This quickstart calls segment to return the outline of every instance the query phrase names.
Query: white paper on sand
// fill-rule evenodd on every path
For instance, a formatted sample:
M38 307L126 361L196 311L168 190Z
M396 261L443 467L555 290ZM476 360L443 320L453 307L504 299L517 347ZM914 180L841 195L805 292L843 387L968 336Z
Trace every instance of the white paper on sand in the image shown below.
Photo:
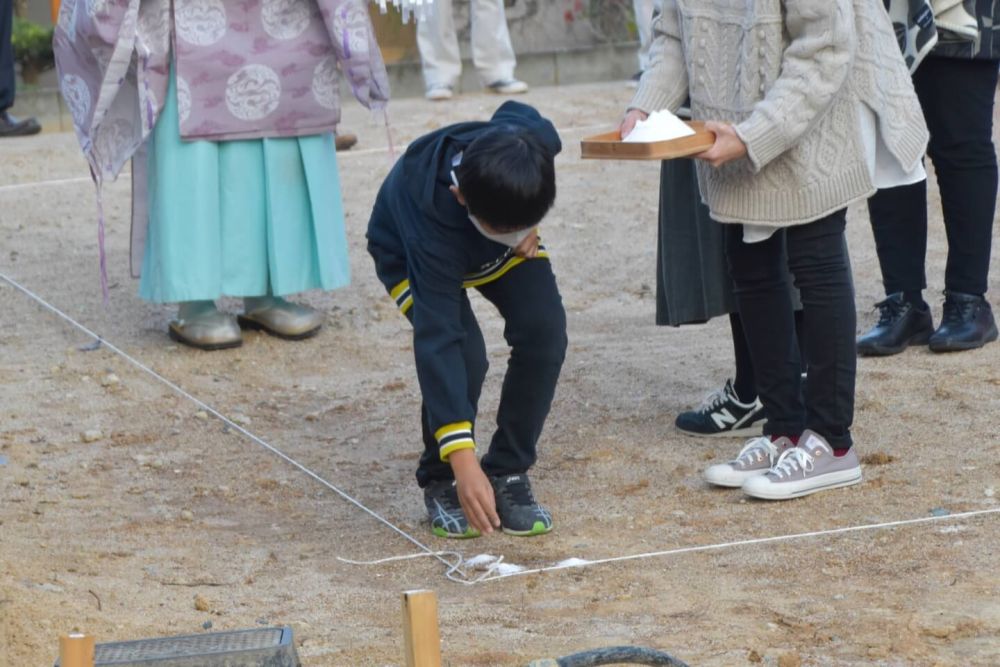
M683 121L668 110L663 110L652 112L645 121L639 120L631 132L622 141L630 143L647 143L665 141L695 134L693 130Z

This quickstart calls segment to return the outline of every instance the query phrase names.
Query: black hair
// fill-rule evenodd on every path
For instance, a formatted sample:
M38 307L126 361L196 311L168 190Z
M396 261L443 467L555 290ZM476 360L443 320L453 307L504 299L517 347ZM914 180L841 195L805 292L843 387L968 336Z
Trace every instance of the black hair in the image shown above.
M556 195L554 157L530 132L511 126L500 126L479 136L464 150L461 162L454 171L470 214L499 232L517 231L538 224L551 207Z

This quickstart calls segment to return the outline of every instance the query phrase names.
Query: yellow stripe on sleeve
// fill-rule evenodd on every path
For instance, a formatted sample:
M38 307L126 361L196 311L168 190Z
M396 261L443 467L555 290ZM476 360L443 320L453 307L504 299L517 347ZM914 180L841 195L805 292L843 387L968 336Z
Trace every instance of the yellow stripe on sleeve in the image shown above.
M405 279L397 285L390 291L390 295L394 300L398 298L400 294L410 287L409 279Z
M470 438L466 439L463 439L452 442L440 449L440 459L444 462L448 462L450 455L457 451L465 449L475 449L475 442Z
M512 269L527 260L521 257L513 257L492 272L480 277L463 281L462 287L466 289L478 287L495 281L499 279ZM540 250L534 259L549 259L548 253L544 250Z
M434 433L435 440L439 442L446 436L459 431L469 431L471 434L472 424L470 421L464 421L462 422L448 424L441 427Z

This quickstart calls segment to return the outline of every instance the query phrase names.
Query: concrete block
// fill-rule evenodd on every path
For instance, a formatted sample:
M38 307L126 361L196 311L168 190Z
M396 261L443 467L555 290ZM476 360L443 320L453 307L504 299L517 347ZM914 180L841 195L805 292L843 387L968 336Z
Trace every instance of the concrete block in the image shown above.
M632 76L638 69L635 44L622 44L598 46L590 49L569 51L556 53L557 75L557 85L566 85L604 81L625 80Z

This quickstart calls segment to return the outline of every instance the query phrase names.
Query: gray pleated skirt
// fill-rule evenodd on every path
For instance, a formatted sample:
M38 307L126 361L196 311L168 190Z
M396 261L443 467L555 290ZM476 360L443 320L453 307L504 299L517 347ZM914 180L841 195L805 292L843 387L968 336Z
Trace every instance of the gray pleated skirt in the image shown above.
M724 247L724 226L710 218L708 209L701 201L693 159L662 161L661 169L657 257L656 324L675 326L704 322L714 317L736 311L732 282L729 276Z

